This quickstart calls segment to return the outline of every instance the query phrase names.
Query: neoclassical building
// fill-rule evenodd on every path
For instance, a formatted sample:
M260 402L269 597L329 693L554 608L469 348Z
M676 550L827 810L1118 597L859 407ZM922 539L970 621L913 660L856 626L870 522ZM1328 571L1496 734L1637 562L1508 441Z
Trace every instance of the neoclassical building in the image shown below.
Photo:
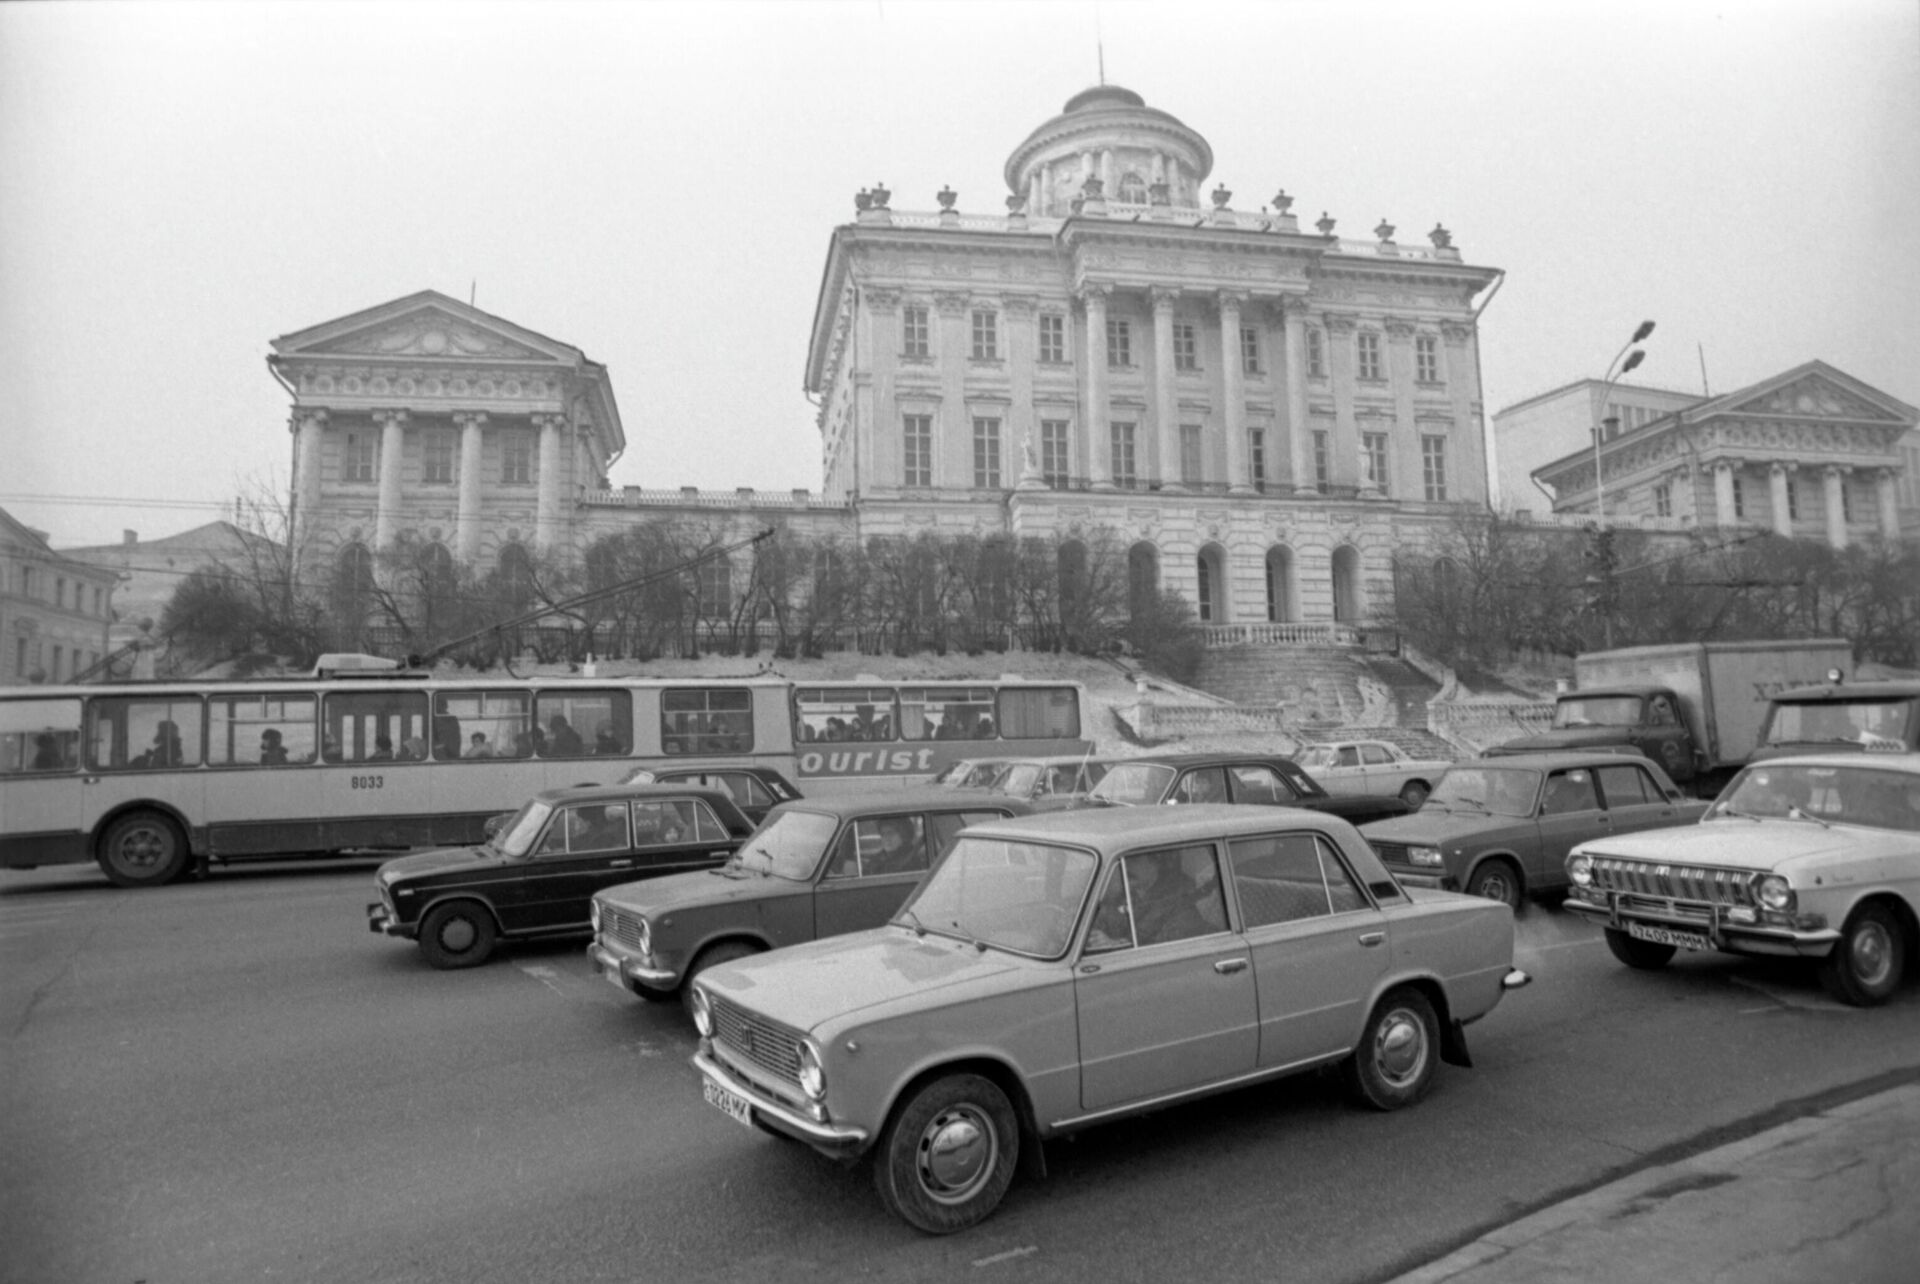
M932 530L1048 535L1106 526L1122 533L1153 579L1194 601L1204 623L1363 620L1387 605L1394 551L1419 543L1461 508L1487 504L1475 298L1499 272L1468 264L1437 224L1424 245L1402 244L1384 219L1367 240L1341 237L1326 214L1304 230L1284 190L1259 212L1237 209L1226 186L1205 189L1215 158L1201 134L1127 89L1106 84L1080 93L1012 150L1005 166L1005 213L971 214L945 189L929 213L897 211L884 187L858 193L855 219L831 234L804 382L820 405L825 497L853 509L862 536Z

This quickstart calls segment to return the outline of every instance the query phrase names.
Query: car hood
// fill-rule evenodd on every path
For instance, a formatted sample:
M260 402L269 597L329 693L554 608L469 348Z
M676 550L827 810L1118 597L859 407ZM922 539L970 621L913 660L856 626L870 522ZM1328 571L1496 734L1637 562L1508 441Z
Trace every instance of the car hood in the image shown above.
M1785 872L1798 863L1816 861L1824 863L1875 856L1897 848L1911 849L1912 835L1847 826L1774 818L1751 819L1730 817L1674 828L1591 840L1576 847L1575 852L1593 856L1705 867Z
M456 871L481 869L504 863L505 857L486 846L464 846L429 850L400 857L384 862L376 872L377 880L387 884L419 877Z
M1450 812L1433 809L1430 804L1417 813L1369 823L1361 827L1361 832L1370 841L1435 846L1471 838L1480 838L1505 829L1533 825L1532 819L1493 815L1482 812L1464 811Z
M1595 727L1561 729L1523 737L1505 742L1488 751L1490 755L1503 755L1560 750L1576 750L1619 744L1626 740L1632 728L1621 726L1593 726Z
M903 927L889 926L802 944L708 969L699 979L717 993L793 1029L809 1033L825 1022L910 996L917 1007L933 1007L928 996L937 991L980 983L1023 967L1025 960L993 949L980 950L967 943L930 933L922 937Z
M610 887L597 894L602 901L633 913L655 918L677 910L739 903L774 897L809 893L810 884L753 872L744 873L730 866L663 876Z

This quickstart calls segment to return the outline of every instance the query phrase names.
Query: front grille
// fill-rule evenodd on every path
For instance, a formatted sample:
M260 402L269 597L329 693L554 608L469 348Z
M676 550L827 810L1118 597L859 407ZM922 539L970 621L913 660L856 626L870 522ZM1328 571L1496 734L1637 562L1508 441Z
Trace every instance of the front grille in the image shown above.
M637 952L641 951L639 920L633 915L602 903L601 933L621 945Z
M1592 862L1593 886L1603 890L1680 901L1726 906L1755 906L1754 885L1759 876L1751 871L1695 867L1596 856Z
M714 1029L713 1041L736 1057L787 1084L798 1085L800 1035L709 992Z
M1404 865L1409 864L1407 844L1372 840L1371 844L1379 858L1386 863Z

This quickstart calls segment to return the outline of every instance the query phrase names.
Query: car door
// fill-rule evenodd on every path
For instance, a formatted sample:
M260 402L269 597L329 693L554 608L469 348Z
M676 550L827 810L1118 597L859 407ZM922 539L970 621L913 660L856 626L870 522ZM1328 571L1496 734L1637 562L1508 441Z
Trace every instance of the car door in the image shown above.
M599 888L632 878L635 862L628 812L625 802L605 800L557 808L545 831L522 866L521 877L503 886L496 903L505 932L536 932L588 926L590 896Z
M1229 929L1217 858L1213 844L1192 845L1131 854L1109 868L1075 975L1076 1009L1081 1052L1081 1107L1098 1111L1223 1081L1254 1070L1258 1039L1255 983L1245 939Z
M1249 943L1259 1002L1258 1066L1263 1069L1299 1064L1349 1050L1365 1016L1373 988L1386 968L1392 952L1385 917L1373 906L1326 837L1312 831L1294 831L1236 839L1228 844L1229 863L1244 932Z
M1362 747L1354 744L1335 745L1330 764L1316 777L1323 788L1330 794L1350 795L1366 793L1371 789L1370 774L1362 754Z
M816 935L821 938L883 925L893 916L929 866L930 855L926 817L916 812L857 818L845 825L829 853L814 895Z
M1363 744L1359 747L1365 792L1378 795L1396 795L1406 782L1408 774L1403 760L1383 744Z
M1537 891L1565 884L1565 861L1573 845L1611 832L1608 814L1602 807L1592 767L1559 768L1549 773L1542 792L1537 828L1538 840L1531 851L1520 852L1529 888Z
M1596 768L1595 772L1612 832L1627 833L1679 825L1691 819L1691 814L1684 813L1676 800L1669 798L1645 766L1629 760Z

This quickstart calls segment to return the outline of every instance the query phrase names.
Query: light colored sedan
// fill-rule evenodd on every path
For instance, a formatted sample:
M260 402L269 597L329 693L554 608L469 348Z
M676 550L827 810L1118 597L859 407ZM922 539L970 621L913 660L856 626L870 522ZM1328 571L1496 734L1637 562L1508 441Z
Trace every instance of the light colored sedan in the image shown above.
M1306 745L1292 755L1293 760L1308 772L1329 794L1398 796L1415 810L1421 806L1438 777L1454 764L1451 759L1413 758L1398 746L1383 740L1351 740Z
M1291 808L1197 805L1076 810L967 828L887 926L712 967L691 986L705 1099L739 1124L786 1136L840 1160L870 1155L882 1203L925 1233L955 1232L988 1217L1010 1185L1023 1152L1073 1130L1322 1066L1339 1065L1357 1102L1385 1111L1415 1103L1432 1088L1439 1062L1468 1065L1464 1029L1529 979L1513 966L1514 915L1506 904L1398 885L1352 826L1334 816Z

